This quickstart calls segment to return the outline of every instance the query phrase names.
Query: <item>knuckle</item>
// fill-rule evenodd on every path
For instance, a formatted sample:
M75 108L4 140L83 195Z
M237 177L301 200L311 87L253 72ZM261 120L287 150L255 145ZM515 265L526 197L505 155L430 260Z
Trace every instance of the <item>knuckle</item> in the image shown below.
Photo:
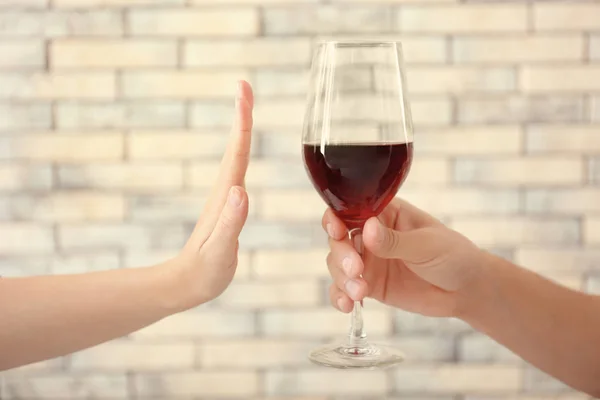
M222 214L220 220L219 218L219 223L221 227L221 229L226 231L233 230L235 226L235 220L234 216L226 212Z
M330 211L326 210L322 218L321 224L323 229L328 233L330 233L326 230L328 230L328 226L330 223L329 212Z
M333 306L337 308L338 290L336 286L332 284L329 288L329 295L330 301Z
M250 149L245 147L238 147L236 150L235 154L236 158L244 160L249 159L250 155Z
M333 284L330 284L329 289L329 294L331 299L334 299L336 295L337 291L337 287Z
M336 245L336 240L330 237L328 239L328 246L333 250Z
M333 210L330 208L326 208L324 214L324 220L329 223L334 223L336 219Z
M326 262L329 267L333 266L334 256L332 252L330 252L326 257Z
M389 244L389 249L392 250L399 248L400 244L400 240L399 235L392 231L391 231L389 237L388 235L390 243Z
M379 241L378 246L379 250L384 253L387 254L393 253L398 247L399 243L399 239L397 234L392 230L387 230L387 231L381 240Z

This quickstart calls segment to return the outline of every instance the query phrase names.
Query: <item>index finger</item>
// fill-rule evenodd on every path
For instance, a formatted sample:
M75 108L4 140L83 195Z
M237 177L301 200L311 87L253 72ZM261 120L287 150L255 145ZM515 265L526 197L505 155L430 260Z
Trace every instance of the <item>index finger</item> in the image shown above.
M251 145L251 136L253 124L252 114L254 102L252 89L249 83L245 81L239 81L235 105L236 111L235 120L217 178L207 202L202 212L202 216L197 223L190 241L196 246L200 246L209 236L216 224L231 188L235 186L245 187L244 181L249 162Z
M225 198L231 186L243 186L245 176L249 162L251 146L251 135L253 124L253 116L252 114L254 101L252 89L249 83L241 80L238 84L238 92L236 98L236 114L229 141L222 161L218 179L218 183L215 189L225 189L223 198Z
M322 226L330 238L337 240L341 240L347 238L348 229L342 220L336 216L332 209L328 208L325 212L322 219Z
M210 214L218 214L226 200L228 194L231 187L236 186L245 187L245 177L249 162L251 146L251 136L253 124L253 118L252 114L254 101L252 89L249 83L241 80L238 84L238 92L236 96L236 114L234 123L226 150L222 160L218 176L205 209L205 213Z

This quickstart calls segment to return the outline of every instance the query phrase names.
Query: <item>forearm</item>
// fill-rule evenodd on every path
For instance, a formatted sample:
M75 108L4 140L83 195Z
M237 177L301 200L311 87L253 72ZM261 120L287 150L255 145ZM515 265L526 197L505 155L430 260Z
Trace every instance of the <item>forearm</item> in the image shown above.
M79 275L23 278L0 278L0 371L11 368L64 355L120 337L153 323L176 311L178 306L173 300L170 278L164 274L169 269L160 267L150 267L135 269L125 269Z
M482 331L538 368L574 387L595 396L600 396L600 297L588 295L565 288L529 271L525 270L497 257L490 256L480 278L469 299L470 306L465 308L463 319L469 323L476 329Z

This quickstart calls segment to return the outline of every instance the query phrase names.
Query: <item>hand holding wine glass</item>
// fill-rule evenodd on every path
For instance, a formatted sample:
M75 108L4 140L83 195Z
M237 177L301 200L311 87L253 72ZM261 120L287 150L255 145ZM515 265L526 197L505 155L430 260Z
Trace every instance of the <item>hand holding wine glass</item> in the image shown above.
M600 337L600 297L571 290L480 249L466 238L410 204L394 198L408 173L412 159L412 127L402 69L402 60L399 42L326 42L318 46L313 63L310 91L303 135L303 153L307 171L315 188L329 207L322 222L330 237L329 269L335 281L330 291L332 303L344 312L352 312L350 335L346 340L321 347L311 352L310 358L314 363L335 368L375 368L395 365L403 360L403 354L396 348L370 343L367 339L362 318L362 299L367 296L409 311L436 317L456 316L544 371L597 397L600 392L598 374L600 347L595 345Z
M587 294L560 285L537 274L478 248L473 242L407 202L396 199L376 218L371 218L365 225L363 234L365 251L362 259L347 239L347 226L331 210L327 210L323 218L323 226L330 236L329 269L334 281L330 288L330 298L333 305L345 313L352 309L352 300L360 300L367 296L397 308L431 317L454 317L459 318L533 365L576 389L585 391L596 398L600 396L600 347L596 345L600 336L600 296ZM348 287L350 281L358 282Z
M362 259L347 239L348 228L331 210L327 210L323 218L323 226L330 237L330 252L327 261L330 273L334 281L329 290L331 303L342 312L351 312L353 300L358 302L368 296L383 303L411 312L434 317L458 317L469 298L464 293L476 279L484 262L485 253L464 236L448 228L432 216L397 198L376 218L371 218L364 226L363 239L365 250Z

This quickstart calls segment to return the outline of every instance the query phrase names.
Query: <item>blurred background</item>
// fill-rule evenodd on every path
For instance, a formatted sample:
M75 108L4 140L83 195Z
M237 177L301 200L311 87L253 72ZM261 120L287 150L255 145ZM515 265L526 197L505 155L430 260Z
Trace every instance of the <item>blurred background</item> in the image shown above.
M256 92L253 158L247 181L251 197L251 216L242 238L239 272L232 287L214 303L165 320L130 336L71 356L0 374L1 400L76 399L181 400L204 399L374 400L379 399L459 400L528 399L584 399L457 320L424 318L366 302L367 333L402 346L409 360L398 368L384 372L340 372L311 366L305 356L315 344L347 334L348 317L331 310L327 298L326 241L319 224L324 205L310 185L300 158L300 137L311 52L317 37L376 36L403 40L415 127L415 162L400 195L437 216L484 247L573 288L600 293L600 6L600 2L409 0L0 0L0 276L60 274L151 265L176 253L191 230L214 179L232 121L236 80L248 79Z

